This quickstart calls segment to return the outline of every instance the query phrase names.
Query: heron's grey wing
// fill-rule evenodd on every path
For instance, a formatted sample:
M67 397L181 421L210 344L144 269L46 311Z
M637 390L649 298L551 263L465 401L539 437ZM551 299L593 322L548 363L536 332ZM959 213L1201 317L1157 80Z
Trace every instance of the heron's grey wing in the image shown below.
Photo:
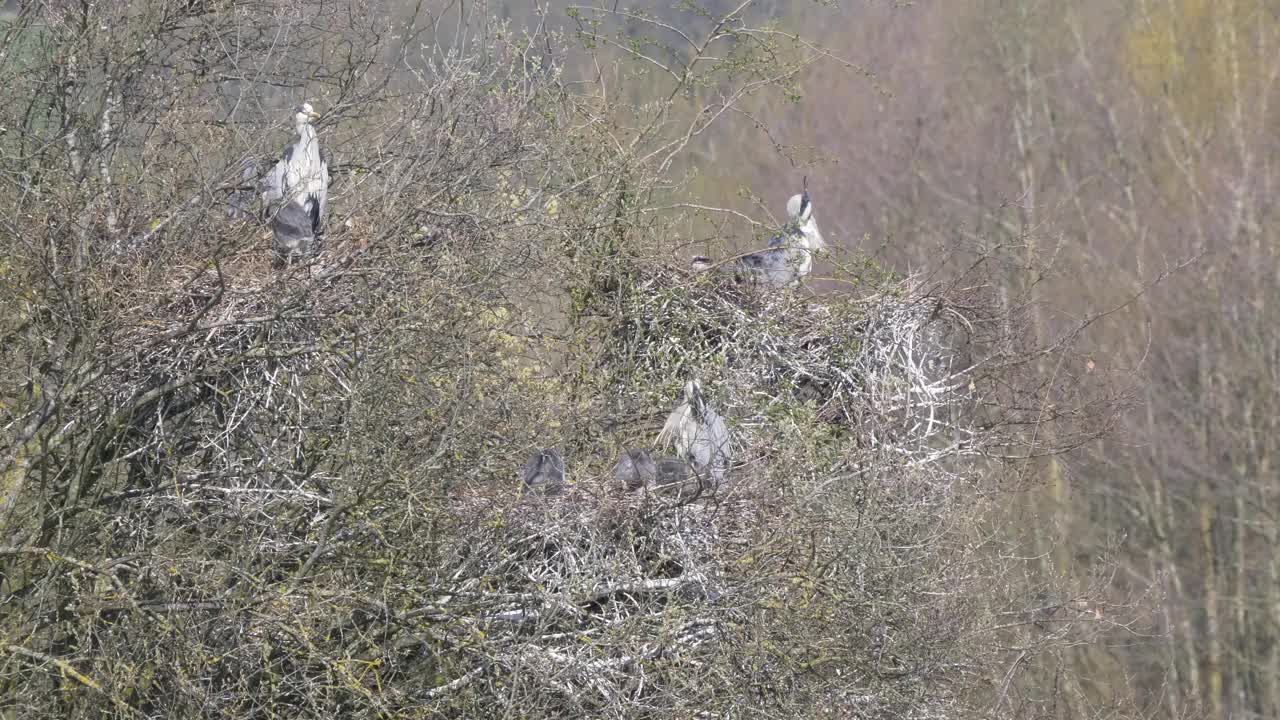
M687 450L690 459L694 468L704 470L710 465L713 457L712 444L707 427L704 423L699 423Z
M733 452L731 446L731 436L725 421L716 413L710 422L709 432L716 456L713 462L713 475L718 475L717 479L723 476L732 462Z
M271 221L276 251L286 255L308 253L313 239L312 220L307 210L296 202L285 202L275 213Z
M786 268L788 264L787 252L785 246L772 247L753 253L743 258L751 267L767 272L775 271L780 268Z
M701 469L709 467L713 478L719 481L723 478L732 460L731 438L728 428L722 417L710 407L705 407L700 428L702 440L698 461Z
M758 278L774 284L786 284L794 276L794 270L789 263L785 248L779 247L773 247L740 258L739 264Z
M305 208L309 218L313 236L319 237L321 233L321 215L320 204L317 198L313 197L308 197L304 203Z

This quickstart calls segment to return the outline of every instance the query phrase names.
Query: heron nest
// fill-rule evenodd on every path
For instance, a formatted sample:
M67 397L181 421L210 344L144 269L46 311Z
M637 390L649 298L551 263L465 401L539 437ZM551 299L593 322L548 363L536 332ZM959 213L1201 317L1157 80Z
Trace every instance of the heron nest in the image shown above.
M936 451L940 442L962 442L976 435L956 413L974 403L977 395L970 349L975 339L975 314L932 289L906 281L883 289L817 295L804 288L782 290L738 281L726 275L689 273L662 268L647 272L616 302L616 312L599 325L600 349L593 366L601 378L601 398L620 398L611 411L646 416L645 407L670 408L686 378L700 378L711 403L730 420L740 447L757 456L771 444L758 433L772 433L780 420L801 415L818 425L859 436L862 446L925 457Z
M780 668L766 663L746 668L729 659L746 641L740 630L768 595L743 568L759 562L747 552L766 521L797 510L780 492L801 487L797 472L821 472L818 482L803 486L810 518L796 528L825 516L833 528L848 520L825 506L836 496L864 506L881 494L876 512L900 521L905 543L914 531L930 531L938 515L926 513L912 526L902 507L942 508L955 501L955 466L945 462L962 453L952 441L970 431L958 424L956 410L973 397L960 352L948 342L969 324L963 312L928 292L817 297L804 291L767 290L719 278L656 267L610 304L617 311L583 324L602 337L592 358L593 392L583 413L613 413L612 433L580 441L567 460L570 491L555 498L518 490L514 462L509 480L471 486L448 503L448 516L484 532L449 550L445 565L456 569L457 589L439 600L441 617L461 617L497 649L486 665L457 668L452 681L428 692L433 697L462 693L467 686L500 678L527 693L550 693L582 714L662 704L664 668L728 665L766 693ZM740 460L724 487L629 489L608 474L621 446L651 447L653 417L666 415L687 377L700 377L710 402L730 421Z

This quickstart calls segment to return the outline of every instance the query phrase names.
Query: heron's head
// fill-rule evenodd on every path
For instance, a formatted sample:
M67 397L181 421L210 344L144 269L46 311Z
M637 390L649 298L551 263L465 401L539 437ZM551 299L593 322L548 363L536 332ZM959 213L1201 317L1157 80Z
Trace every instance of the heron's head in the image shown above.
M684 388L684 397L686 402L696 411L700 411L703 404L703 400L700 383L697 379L691 379L686 384Z
M787 209L790 222L792 226L800 229L805 237L810 250L816 251L825 249L825 241L818 229L813 217L812 203L806 188L802 193L793 196L788 200Z
M695 256L691 261L691 269L695 272L706 272L712 269L713 265L712 261L707 256Z
M319 118L320 114L315 111L310 103L303 103L295 108L295 123L300 125L309 123Z
M801 194L793 195L789 200L787 204L787 213L790 221L800 225L808 223L812 218L812 207L809 194L806 189Z
M543 449L540 453L542 463L551 470L563 473L565 467L564 460L562 456L557 449L552 448L548 449Z

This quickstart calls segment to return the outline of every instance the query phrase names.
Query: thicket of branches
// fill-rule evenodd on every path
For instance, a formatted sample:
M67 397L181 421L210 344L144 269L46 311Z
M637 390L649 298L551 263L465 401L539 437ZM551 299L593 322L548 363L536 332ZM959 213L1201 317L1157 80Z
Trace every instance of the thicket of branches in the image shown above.
M794 146L831 147L835 162L807 170L811 187L840 187L847 202L822 214L824 230L843 225L901 268L935 264L939 249L960 240L981 247L1005 246L1008 265L1000 286L1037 298L1028 315L1035 336L1051 338L1107 307L1124 307L1087 331L1079 361L1044 359L1043 374L1131 371L1142 378L1141 409L1126 416L1118 436L1089 448L1087 455L1044 463L1045 491L1025 497L1026 555L1039 555L1043 574L1073 576L1083 586L1100 564L1119 563L1119 587L1158 596L1158 631L1145 638L1114 631L1102 643L1073 649L1044 684L1079 689L1063 713L1069 717L1116 694L1116 683L1130 680L1161 717L1280 718L1280 556L1270 551L1280 539L1280 474L1276 473L1280 351L1270 310L1278 302L1280 128L1280 17L1276 3L1263 0L1133 2L1026 0L966 0L942 4L843 3L840 19L823 23L822 39L830 46L854 49L887 91L871 102L852 96L840 74L824 67L803 84L807 102L789 113L770 113L772 134ZM767 183L776 171L736 148L755 133L742 122L710 149L704 166L753 183ZM703 202L728 204L733 196L712 185Z
M1022 691L1019 680L1034 655L1089 640L1090 598L1032 592L1019 581L1023 563L992 542L999 498L1039 459L1105 434L1125 398L1100 376L1040 378L1036 363L1070 355L1074 335L1038 347L1026 329L1027 302L995 293L987 256L947 279L894 278L839 253L830 262L839 292L767 292L684 271L678 237L694 210L678 207L683 178L672 171L691 140L746 97L783 89L826 52L727 12L690 38L636 12L577 10L578 37L520 32L464 16L461 7L418 8L401 19L328 3L31 4L0 36L0 207L4 458L0 459L0 708L13 717L538 716L636 717L828 715L889 718L1032 716L1053 699ZM334 168L327 248L312 264L273 272L262 223L226 213L246 185L247 160L264 167L287 138L288 107L305 98L326 114L319 131ZM699 377L736 435L739 463L723 487L625 492L608 473L623 446L649 447L685 379ZM516 472L532 448L564 450L572 486L562 498L522 495ZM560 58L571 47L615 48L630 56L588 83L568 83ZM641 60L670 83L651 103L621 102L612 83ZM701 97L693 113L675 99Z

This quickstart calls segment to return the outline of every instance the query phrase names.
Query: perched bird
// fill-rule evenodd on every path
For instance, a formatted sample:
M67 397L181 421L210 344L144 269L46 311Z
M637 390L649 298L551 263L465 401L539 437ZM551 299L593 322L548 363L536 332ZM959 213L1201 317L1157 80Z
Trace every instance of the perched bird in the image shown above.
M693 258L691 265L694 272L706 272L714 268L721 271L742 275L763 283L779 287L798 283L812 271L813 254L826 248L825 242L814 218L809 192L805 188L801 194L793 195L787 203L788 222L781 233L772 238L767 249L737 258L717 267L705 255Z
M328 161L319 144L312 121L319 117L310 104L305 103L295 108L294 120L299 139L285 147L281 158L264 180L263 204L272 228L275 251L285 260L312 255L319 251L329 182Z
M614 478L627 490L636 490L652 484L658 479L659 469L648 451L641 449L627 449L620 457L613 470Z
M685 384L683 400L668 417L657 439L658 446L673 446L680 457L688 461L698 473L708 472L717 485L722 481L728 470L732 457L730 433L722 417L705 402L698 380L694 379Z
M562 455L555 449L544 449L531 455L523 467L521 477L526 489L532 491L538 491L548 496L560 495L565 486L565 465Z

